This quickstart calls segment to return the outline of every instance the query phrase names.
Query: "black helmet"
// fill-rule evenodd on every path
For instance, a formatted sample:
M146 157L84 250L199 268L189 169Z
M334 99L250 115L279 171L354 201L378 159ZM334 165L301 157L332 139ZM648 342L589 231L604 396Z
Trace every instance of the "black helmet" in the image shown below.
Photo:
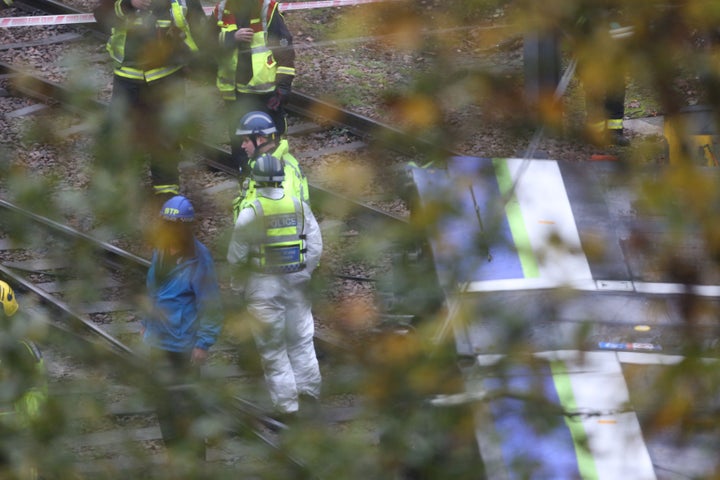
M270 116L266 113L259 111L251 111L243 116L239 123L235 133L238 136L261 136L273 138L277 131L276 125Z
M256 183L281 183L284 179L284 169L283 162L279 159L265 152L256 159L252 167L252 177Z

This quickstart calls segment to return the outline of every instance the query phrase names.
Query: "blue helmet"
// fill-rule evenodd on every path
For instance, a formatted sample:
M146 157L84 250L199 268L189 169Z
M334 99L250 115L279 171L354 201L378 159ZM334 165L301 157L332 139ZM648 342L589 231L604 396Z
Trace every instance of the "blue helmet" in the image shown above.
M282 161L268 153L263 153L253 163L251 172L252 176L256 183L266 183L283 182L284 178L284 167Z
M251 111L243 116L239 123L235 133L238 136L257 136L272 137L278 132L275 124L271 117L267 113L259 111Z
M177 195L166 201L162 207L160 214L163 219L170 221L190 222L194 220L194 209L190 201L185 196Z

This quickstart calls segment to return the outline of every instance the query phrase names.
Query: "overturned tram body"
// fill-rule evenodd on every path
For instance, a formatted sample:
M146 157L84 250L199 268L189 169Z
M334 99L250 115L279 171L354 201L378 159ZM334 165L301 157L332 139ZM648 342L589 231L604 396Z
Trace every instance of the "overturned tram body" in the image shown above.
M416 223L436 218L428 229L428 251L446 301L447 316L442 331L454 336L455 349L463 359L464 401L472 405L477 442L485 472L479 478L615 479L713 478L720 470L717 454L719 426L716 421L720 395L716 372L720 274L702 225L683 211L684 198L657 194L659 186L673 173L667 170L631 171L614 161L563 162L543 160L453 157L443 169L412 168L410 172L417 195ZM720 186L718 169L701 168L693 171L708 184Z

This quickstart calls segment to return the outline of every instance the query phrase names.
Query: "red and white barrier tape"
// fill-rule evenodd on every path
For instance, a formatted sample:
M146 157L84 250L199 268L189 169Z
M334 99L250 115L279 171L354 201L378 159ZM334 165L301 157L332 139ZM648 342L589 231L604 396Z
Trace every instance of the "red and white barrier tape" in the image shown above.
M16 17L6 17L0 18L0 28L7 28L12 27L54 25L88 23L96 22L92 13L86 14L68 14L36 16ZM322 0L320 1L315 1L284 3L280 3L280 8L282 12L297 10L322 8L348 6L385 1L386 0ZM206 14L210 14L214 7L204 7Z
M296 10L321 8L336 7L349 6L385 1L383 0L323 0L319 1L300 2L286 3L280 2L280 9L282 12Z

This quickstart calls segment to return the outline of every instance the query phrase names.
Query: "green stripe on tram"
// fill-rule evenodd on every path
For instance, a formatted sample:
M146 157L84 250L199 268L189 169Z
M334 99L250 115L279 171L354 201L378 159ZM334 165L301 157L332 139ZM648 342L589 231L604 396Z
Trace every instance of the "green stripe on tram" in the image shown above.
M506 200L505 208L511 232L518 254L525 278L539 278L539 268L532 249L529 237L519 203L513 191L513 180L506 159L498 158L494 158L493 162L500 191L502 195Z
M565 421L572 436L581 477L584 480L598 480L599 477L595 461L589 450L588 441L588 436L583 424L581 417L573 416L575 417L565 416ZM577 412L578 410L569 375L566 365L561 361L550 361L550 366L553 376L554 384L564 412Z

